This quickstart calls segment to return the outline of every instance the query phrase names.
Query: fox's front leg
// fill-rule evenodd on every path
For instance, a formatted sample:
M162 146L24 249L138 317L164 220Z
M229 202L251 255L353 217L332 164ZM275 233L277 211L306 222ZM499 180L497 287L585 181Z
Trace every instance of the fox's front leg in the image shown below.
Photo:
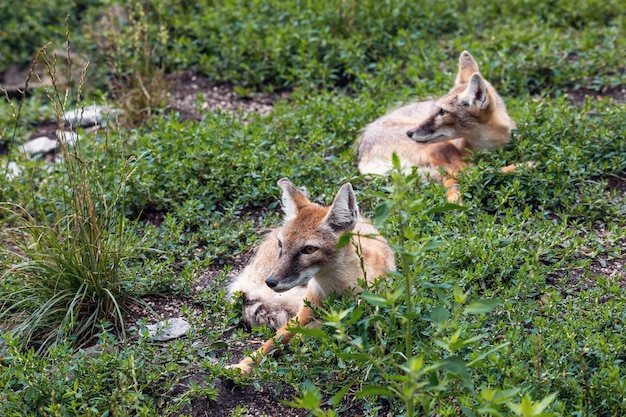
M287 344L294 334L287 329L288 326L294 326L299 323L302 326L307 325L313 321L313 311L307 306L300 307L300 309L295 319L284 325L278 330L273 338L269 339L250 357L246 357L237 364L228 366L229 369L240 369L243 375L250 375L254 367L262 357L271 353L278 355L279 351L274 341L278 340L283 344Z
M455 177L448 177L443 180L443 184L446 189L446 198L447 202L452 203L461 203L459 189L459 183Z
M522 166L526 166L530 168L536 168L537 164L537 163L533 161L523 163L519 164L514 164L506 166L500 168L501 173L509 173L513 172L518 169Z
M446 190L446 198L447 202L451 203L462 204L462 200L460 194L458 181L457 176L460 170L467 166L467 163L463 162L460 158L453 163L449 163L444 165L446 171L442 183Z

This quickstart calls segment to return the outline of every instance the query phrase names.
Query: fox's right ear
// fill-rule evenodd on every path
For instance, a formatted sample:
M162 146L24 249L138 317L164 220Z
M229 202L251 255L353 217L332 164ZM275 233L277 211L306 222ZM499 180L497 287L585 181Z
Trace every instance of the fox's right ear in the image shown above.
M286 178L283 178L278 181L278 184L282 190L282 203L285 216L285 221L289 221L295 218L299 210L306 205L311 203L304 193L299 190Z
M467 83L470 79L473 74L479 72L479 68L477 63L470 53L464 49L459 58L459 70L455 82L456 86Z
M489 97L487 91L487 86L486 82L479 73L474 73L468 82L465 90L457 97L469 107L476 108L483 110L487 109L490 104Z
M329 211L323 221L333 232L341 233L351 231L357 223L359 214L354 191L350 183L346 183L341 187L336 196Z

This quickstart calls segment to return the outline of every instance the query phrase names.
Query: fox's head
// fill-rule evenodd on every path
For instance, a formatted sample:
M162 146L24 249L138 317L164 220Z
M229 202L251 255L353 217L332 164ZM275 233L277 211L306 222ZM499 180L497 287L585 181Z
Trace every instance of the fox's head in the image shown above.
M481 75L477 63L469 52L463 51L459 59L459 69L456 79L454 88L447 94L435 101L429 116L423 122L407 131L407 135L414 141L422 143L433 143L464 137L475 147L482 148L494 148L508 142L510 138L510 129L515 128L515 124L509 117L504 103L495 90Z
M278 292L283 292L300 285L304 285L317 274L325 269L333 267L334 263L341 254L342 249L337 249L337 244L341 235L352 230L358 221L358 209L354 192L350 183L344 184L339 190L330 207L323 207L312 202L287 179L283 178L277 182L282 190L282 202L285 215L285 225L277 236L278 258L265 282L269 287Z

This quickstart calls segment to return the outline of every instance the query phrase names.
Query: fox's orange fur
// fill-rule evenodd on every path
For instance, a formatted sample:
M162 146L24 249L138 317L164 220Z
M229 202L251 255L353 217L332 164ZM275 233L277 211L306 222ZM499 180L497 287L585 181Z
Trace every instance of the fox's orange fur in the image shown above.
M362 174L375 174L384 175L391 167L392 153L397 154L404 169L408 171L414 166L421 172L441 182L448 188L447 197L448 201L457 201L459 197L455 175L468 164L465 159L471 149L493 149L508 143L511 137L511 130L516 127L515 122L508 115L505 104L492 85L481 76L478 65L469 52L463 50L459 59L459 68L454 87L449 93L435 100L429 100L412 103L394 110L365 127L358 144L359 158L359 169ZM501 168L505 172L513 171L516 165ZM441 167L446 171L443 177L440 172Z
M249 374L258 358L276 351L275 339L285 343L293 336L287 328L290 319L304 326L310 324L314 319L312 310L303 303L304 298L317 307L331 293L341 294L348 290L359 291L358 280L364 277L368 282L380 276L387 270L395 270L394 254L385 241L371 224L360 216L352 186L348 183L341 187L330 207L323 207L312 202L287 179L283 178L278 183L283 192L282 201L285 214L284 224L270 232L259 248L251 262L229 288L230 293L241 292L244 298L244 321L249 325L267 324L279 328L275 337L265 342L253 357L246 357L238 364L230 367L239 369L245 374ZM337 248L339 238L347 232L353 232L352 244ZM363 269L355 245L359 248L363 261Z

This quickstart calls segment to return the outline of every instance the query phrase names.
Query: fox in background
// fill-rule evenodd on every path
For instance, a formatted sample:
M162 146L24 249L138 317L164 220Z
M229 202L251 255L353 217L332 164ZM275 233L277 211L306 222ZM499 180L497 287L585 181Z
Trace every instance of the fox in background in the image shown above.
M332 293L340 294L351 291L359 291L358 279L364 277L369 282L389 271L395 270L394 253L372 225L360 216L354 192L350 183L343 184L330 207L323 207L311 201L287 179L283 178L277 182L282 190L282 202L284 214L284 224L272 230L261 244L251 262L229 287L229 294L242 293L244 298L243 320L249 326L266 324L278 330L275 337L266 341L251 357L247 357L228 368L239 369L245 375L250 374L256 363L265 355L278 352L275 339L287 343L293 335L286 327L290 324L308 325L314 321L313 311L302 300L307 299L312 306L321 306L323 300ZM340 237L349 232L353 233L352 242L340 248L337 247Z
M511 130L516 128L516 124L509 116L504 102L490 83L481 76L477 63L469 52L463 50L459 59L459 68L454 87L449 93L437 99L415 102L393 110L365 127L357 144L359 157L359 169L362 174L372 174L385 175L392 167L392 154L396 153L404 170L409 172L414 165L422 174L443 183L447 190L446 195L448 202L455 202L460 199L456 174L469 164L463 160L471 149L494 149L508 143L511 138ZM506 173L514 171L518 165L510 165L500 169ZM442 167L445 171L445 176L440 173ZM532 162L527 165L535 166Z

